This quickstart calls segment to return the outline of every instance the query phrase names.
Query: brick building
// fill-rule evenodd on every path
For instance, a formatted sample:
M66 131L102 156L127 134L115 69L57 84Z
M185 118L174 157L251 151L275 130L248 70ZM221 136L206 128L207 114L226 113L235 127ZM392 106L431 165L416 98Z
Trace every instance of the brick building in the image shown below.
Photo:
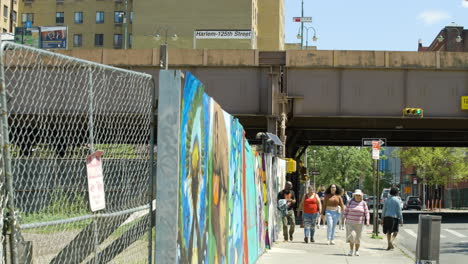
M468 29L464 29L464 27L452 22L451 24L443 28L437 35L430 45L425 48L420 40L418 46L418 51L422 52L429 51L435 51L458 52L468 52Z

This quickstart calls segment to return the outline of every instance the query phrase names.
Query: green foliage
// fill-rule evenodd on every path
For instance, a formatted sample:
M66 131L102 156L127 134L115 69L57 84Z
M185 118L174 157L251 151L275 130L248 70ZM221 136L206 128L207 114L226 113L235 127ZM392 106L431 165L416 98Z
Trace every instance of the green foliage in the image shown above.
M326 147L309 147L308 152L308 167L313 169L314 163L314 155L316 158L316 164L317 168L320 172L320 175L316 176L316 181L318 185L322 184L327 185L335 183L350 190L354 188L358 185L360 177L372 177L372 160L369 148L353 147L346 147L328 146Z
M457 182L468 179L468 164L467 153L468 149L464 148L430 147L411 147L399 150L396 155L401 158L402 162L406 167L413 166L415 167L418 177L422 178L427 184L432 185L438 184L443 185L453 182Z

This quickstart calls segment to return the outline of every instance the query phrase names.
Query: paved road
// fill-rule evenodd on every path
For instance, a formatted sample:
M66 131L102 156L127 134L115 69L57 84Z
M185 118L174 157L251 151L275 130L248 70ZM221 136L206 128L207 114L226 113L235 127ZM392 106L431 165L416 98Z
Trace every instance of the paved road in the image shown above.
M440 252L440 264L449 263L468 263L468 224L442 224L441 229ZM405 224L400 230L396 243L398 247L405 249L415 255L417 233L418 233L418 224Z

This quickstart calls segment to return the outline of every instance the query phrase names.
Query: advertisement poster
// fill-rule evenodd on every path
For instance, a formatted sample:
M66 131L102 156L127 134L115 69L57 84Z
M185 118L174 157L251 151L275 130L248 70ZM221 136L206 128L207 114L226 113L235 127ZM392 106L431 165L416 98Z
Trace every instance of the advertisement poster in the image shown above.
M17 43L37 48L40 48L40 28L38 27L16 27L15 32L15 38L14 42Z
M42 48L45 49L66 49L67 47L67 27L65 26L57 26L55 27L41 27L41 36Z
M91 210L94 212L100 210L105 209L105 195L104 186L102 165L102 161L101 156L102 158L103 151L96 151L96 152L86 157L87 174L88 182L89 199Z

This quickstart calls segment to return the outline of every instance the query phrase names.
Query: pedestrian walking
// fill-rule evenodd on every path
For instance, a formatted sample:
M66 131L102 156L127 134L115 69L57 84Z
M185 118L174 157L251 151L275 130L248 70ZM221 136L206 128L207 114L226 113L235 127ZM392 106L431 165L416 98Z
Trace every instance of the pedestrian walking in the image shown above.
M288 223L290 224L289 233L289 240L292 241L295 228L295 217L293 209L293 207L296 202L295 194L293 190L292 189L293 185L290 181L286 181L285 188L279 193L278 194L278 201L281 199L286 199L287 203L287 210L286 214L282 219L284 241L288 241ZM285 192L289 192L290 193L286 196L285 197Z
M347 193L344 187L342 190L342 196L343 202L345 206L345 209L348 205L348 203L351 198ZM342 211L339 219L339 228L340 230L344 230L345 222L344 211Z
M308 192L305 194L304 198L301 202L299 208L302 209L303 214L304 232L304 243L308 243L310 237L310 242L315 242L314 238L316 222L321 210L321 202L319 197L315 191L315 189L311 184L308 188Z
M327 227L327 244L335 245L334 238L335 230L339 217L338 207L340 207L341 211L344 211L344 204L341 195L341 190L339 186L335 184L331 184L327 189L325 193L324 205L322 209L322 214L326 215Z
M320 198L322 207L323 209L324 204L325 192L326 190L324 185L321 185L320 189L321 190L317 193ZM324 226L326 223L326 219L324 215L320 214L320 217L317 218L317 228L319 229L321 225L321 220Z
M383 233L387 235L387 239L388 245L387 250L390 250L394 248L393 243L399 231L399 224L403 227L403 217L399 199L397 197L398 193L398 189L393 186L390 190L390 196L385 200L382 211L382 218L381 223L383 226Z
M356 189L345 210L344 214L344 218L346 222L346 242L348 242L350 246L349 256L353 256L353 249L355 255L359 256L360 241L363 229L364 223L369 227L370 220L370 216L367 204L363 199L363 194L360 189ZM356 234L353 236L353 232Z

